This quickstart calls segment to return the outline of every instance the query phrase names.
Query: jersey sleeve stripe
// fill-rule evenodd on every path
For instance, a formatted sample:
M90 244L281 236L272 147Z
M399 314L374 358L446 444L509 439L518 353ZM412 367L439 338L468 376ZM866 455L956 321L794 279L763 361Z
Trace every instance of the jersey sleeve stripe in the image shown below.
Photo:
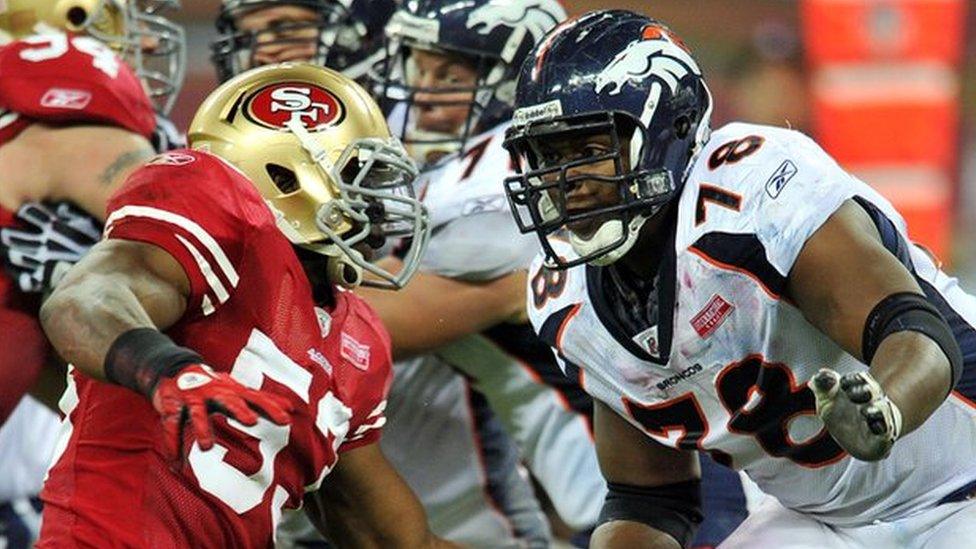
M579 312L581 305L580 303L568 305L548 316L542 324L537 333L540 339L552 347L561 351L560 346L563 332L567 323L567 319L571 319Z
M715 232L704 234L688 250L718 268L741 273L753 279L765 293L774 299L781 299L786 287L787 279L768 260L765 248L760 240L754 234L739 234Z
M0 107L0 130L14 123L18 118L18 114L15 112L5 110Z
M181 215L153 207L136 205L127 205L118 209L111 214L106 222L106 233L110 232L112 224L122 219L130 217L143 217L171 224L185 231L194 237L209 253L216 260L219 271L228 282L232 288L236 288L240 278L235 268L216 240L202 227L195 222Z
M208 295L203 295L201 302L201 308L204 316L208 316L216 310L210 299Z
M216 297L219 305L225 303L229 298L229 294L221 281L214 272L212 266L198 249L186 239L179 234L174 234L178 241L184 245L195 261L202 274ZM204 310L204 314L208 315L207 309L209 308L213 312L214 307L208 296L204 296L204 300L202 304Z

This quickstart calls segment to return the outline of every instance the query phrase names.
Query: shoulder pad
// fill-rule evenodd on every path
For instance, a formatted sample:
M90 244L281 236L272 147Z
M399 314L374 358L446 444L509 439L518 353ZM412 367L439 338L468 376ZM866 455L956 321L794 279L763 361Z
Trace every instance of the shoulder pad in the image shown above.
M540 253L532 263L527 277L526 307L529 319L540 338L551 346L557 346L558 330L562 318L575 307L587 300L586 266L582 265L563 270L552 270L545 268L543 263L544 255ZM564 242L552 240L552 243L557 252L566 257L575 256L570 245Z
M676 245L679 250L693 245L706 235L739 235L751 239L781 275L787 274L803 244L844 201L858 192L865 185L848 174L810 138L799 132L782 128L740 123L732 123L716 131L695 162L681 195Z
M116 125L150 139L155 127L155 113L140 81L126 63L104 44L91 37L57 33L28 37L0 47L0 105L27 118L54 123L87 122Z
M108 211L129 205L145 203L154 207L176 212L198 223L222 228L228 235L267 222L271 214L257 190L241 172L218 157L205 152L189 149L178 149L157 155L130 175L123 185L110 200Z
M506 125L501 125L471 139L465 152L422 176L427 182L424 191L424 203L429 207L431 214L431 226L435 228L456 218L476 214L495 211L507 211L509 207L505 193L503 181L507 177L514 174L509 156L502 146Z
M347 313L341 326L345 338L352 338L358 345L369 349L365 357L368 361L368 367L362 369L378 380L386 379L391 369L392 361L392 342L389 334L379 317L366 301L354 293L349 291L336 290L337 300L346 301ZM347 357L345 351L343 358L350 361L358 360L354 357ZM340 346L346 345L340 341Z
M227 302L238 286L242 276L254 270L246 264L253 256L253 249L285 237L277 229L273 215L249 181L216 157L199 151L182 149L159 155L133 173L108 202L104 237L150 243L165 250L180 263L187 275L191 289L187 311L196 314L210 315Z

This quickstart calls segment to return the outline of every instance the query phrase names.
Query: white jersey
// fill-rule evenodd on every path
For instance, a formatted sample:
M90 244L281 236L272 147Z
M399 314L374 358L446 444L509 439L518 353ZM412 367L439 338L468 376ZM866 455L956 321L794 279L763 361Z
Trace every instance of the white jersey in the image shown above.
M472 280L489 280L528 266L539 249L538 242L533 236L520 234L511 216L502 180L513 174L510 157L502 145L507 124L502 124L489 131L469 139L464 153L442 162L434 169L424 172L418 179L418 191L430 213L431 238L423 259L421 269L455 279Z
M545 345L535 337L529 326L502 325L397 365L390 401L390 420L401 425L384 437L383 449L424 501L451 501L447 496L453 485L476 485L484 475L476 468L459 468L456 480L433 479L427 459L410 458L396 441L414 439L409 451L423 447L454 451L442 460L460 464L471 458L466 444L439 445L433 440L443 435L444 426L424 418L431 414L429 393L436 390L424 385L444 385L440 391L448 391L444 372L432 363L448 366L453 375L483 394L506 434L514 440L526 464L550 497L564 522L577 529L591 527L597 519L606 489L599 469L590 430L591 401L574 380L565 379ZM474 281L490 280L529 266L539 246L534 236L520 234L511 215L504 191L503 179L512 174L509 155L502 147L506 123L469 140L465 152L422 174L417 192L430 211L432 235L420 269L457 280ZM428 506L432 524L441 518ZM444 467L435 472L442 477L450 470ZM455 423L471 424L463 415ZM406 396L396 394L398 390L411 392ZM417 379L422 377L430 378L425 384ZM453 517L460 518L455 504Z
M36 496L40 491L45 472L50 464L58 434L60 422L56 414L29 396L25 396L20 401L5 424L0 429L0 504L23 498Z
M937 501L976 478L976 408L965 394L954 393L921 428L897 441L889 459L871 464L852 459L834 442L815 413L814 397L805 383L823 366L842 374L867 368L806 321L798 308L783 296L787 277L806 240L847 200L855 199L875 221L886 245L912 271L929 298L951 322L967 362L963 385L971 389L976 368L976 299L963 292L920 248L909 245L904 221L882 196L844 171L810 139L796 131L734 122L716 131L695 162L679 198L673 244L663 260L656 287L659 311L657 325L638 333L627 333L606 300L610 279L608 269L584 265L561 272L542 270L539 258L530 272L529 311L534 328L554 349L565 368L582 368L584 389L660 443L672 447L709 452L718 461L745 472L767 493L776 497L786 507L835 525L853 525L901 517ZM569 245L553 241L567 257L576 257Z

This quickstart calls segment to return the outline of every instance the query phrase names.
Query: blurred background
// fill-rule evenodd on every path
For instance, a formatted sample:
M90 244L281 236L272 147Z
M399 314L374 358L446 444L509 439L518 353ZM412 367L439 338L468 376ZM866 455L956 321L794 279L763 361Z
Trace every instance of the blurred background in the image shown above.
M663 20L686 42L698 58L716 99L713 127L735 120L791 127L811 135L846 168L885 194L908 219L913 238L931 249L970 291L976 290L976 239L971 237L976 226L976 5L970 0L628 0L608 1L562 0L570 14L610 7L632 9ZM185 128L195 108L216 83L208 51L220 0L184 0L179 20L187 27L189 59L187 82L173 115L178 125Z

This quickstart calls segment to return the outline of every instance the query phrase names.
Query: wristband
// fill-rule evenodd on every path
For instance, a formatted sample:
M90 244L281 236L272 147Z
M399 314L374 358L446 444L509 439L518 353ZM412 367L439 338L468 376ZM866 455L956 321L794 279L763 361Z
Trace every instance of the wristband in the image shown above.
M202 357L192 350L176 345L168 336L153 328L136 328L127 331L118 336L110 347L104 361L104 370L106 378L111 382L131 389L149 398L161 377L172 377L183 368L190 364L203 362Z

